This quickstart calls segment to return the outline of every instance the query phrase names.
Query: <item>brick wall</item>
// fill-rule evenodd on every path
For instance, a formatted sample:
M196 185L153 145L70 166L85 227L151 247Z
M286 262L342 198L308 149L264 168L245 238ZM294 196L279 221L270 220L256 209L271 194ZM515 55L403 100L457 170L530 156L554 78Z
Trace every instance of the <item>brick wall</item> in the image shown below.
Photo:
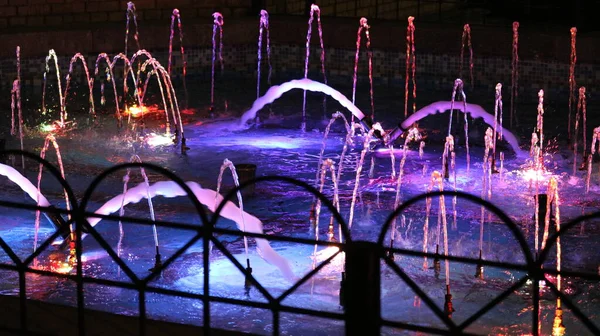
M105 52L112 56L124 50L125 25L125 4L119 3L120 20L113 22L94 23L86 26L64 25L59 29L0 29L0 89L7 91L16 75L15 48L21 46L22 76L25 83L38 88L44 71L44 58L52 48L61 58L61 67L66 67L71 56L78 52L84 54L91 68L98 53ZM538 88L553 89L564 92L567 84L569 55L569 29L543 30L523 24L520 30L521 90L534 96ZM445 88L457 77L462 25L423 24L416 18L417 78L429 88ZM511 27L489 27L472 25L472 32L475 66L475 81L481 89L492 89L498 81L507 84L510 80L511 41L512 37ZM374 75L380 83L403 84L406 19L398 21L369 20L374 56ZM274 71L284 80L301 76L308 18L301 16L274 16L270 20ZM224 37L224 51L228 72L251 78L255 75L258 22L257 16L238 17L231 13L225 16ZM351 77L358 19L323 17L323 37L327 54L327 71L332 77L337 76L346 81ZM210 72L212 21L211 14L215 9L204 6L205 13L200 17L200 7L181 9L189 73L207 77ZM171 9L163 11L156 8L160 0L138 1L140 44L166 65ZM577 39L578 61L576 76L578 85L586 85L589 93L597 92L596 84L600 78L600 64L596 56L600 53L600 38L592 34L580 34ZM14 5L16 0L0 0L1 9L18 17L19 6ZM94 3L106 4L112 1L84 1L86 12ZM249 11L249 3L232 1L227 2ZM161 20L149 19L148 13L160 13ZM318 35L315 30L312 41L313 47L318 45ZM133 38L129 36L129 57L134 47ZM311 60L311 67L318 69L318 58ZM183 0L171 0L169 4L181 4ZM311 54L314 58L319 54L315 49ZM174 50L176 54L179 46L177 41ZM29 8L28 14L38 10ZM71 0L71 4L81 3L76 0ZM42 0L47 2L68 0Z
M0 0L0 29L45 29L49 27L64 28L74 25L98 22L123 22L126 14L128 0ZM247 15L251 10L252 0L207 0L203 1L185 0L135 0L138 19L142 21L166 20L170 19L173 8L177 8L186 13L186 19L191 20L208 17L215 11L220 11L227 17L237 17Z

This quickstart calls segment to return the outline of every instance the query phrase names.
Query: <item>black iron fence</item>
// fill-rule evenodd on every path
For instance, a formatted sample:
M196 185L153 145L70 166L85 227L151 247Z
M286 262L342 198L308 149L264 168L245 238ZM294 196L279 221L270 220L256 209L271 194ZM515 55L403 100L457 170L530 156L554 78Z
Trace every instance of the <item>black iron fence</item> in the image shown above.
M139 334L145 336L147 326L146 295L152 293L201 301L203 305L203 330L206 335L211 334L211 303L225 303L240 306L266 309L272 313L273 335L280 335L280 313L292 313L344 321L347 335L379 335L382 327L389 327L441 335L468 335L467 328L518 290L530 292L532 300L531 334L538 335L540 322L540 281L544 281L550 290L592 334L600 335L600 328L560 290L547 278L556 275L600 282L600 275L593 273L548 269L543 266L558 238L583 221L600 218L600 212L582 216L564 224L561 229L549 238L546 246L537 257L533 255L523 234L510 217L492 203L467 193L446 191L423 194L405 202L392 213L384 224L377 242L354 241L345 221L328 198L307 183L292 178L276 176L261 177L244 183L229 192L210 217L192 191L179 177L168 170L148 163L130 163L117 165L103 172L93 180L80 202L77 202L73 190L53 165L34 154L17 150L9 150L0 153L6 155L22 155L39 163L53 175L68 194L71 207L71 211L2 200L0 206L18 209L37 210L47 213L70 216L64 229L71 224L75 225L75 242L76 268L74 273L64 274L32 267L33 260L50 247L53 241L66 233L59 229L41 243L38 249L22 260L0 236L0 246L13 262L0 264L0 269L16 271L19 277L20 323L18 329L0 326L0 331L28 334L29 329L26 286L26 274L36 274L64 278L76 281L77 287L78 335L86 335L84 284L96 284L138 291L139 299ZM393 220L417 202L444 195L458 197L482 206L501 220L512 233L522 251L525 260L522 264L431 253L407 249L386 247L384 242ZM238 192L252 185L271 181L275 181L300 187L319 199L340 225L344 243L260 234L216 228L215 224L227 201L232 200ZM447 306L441 308L394 260L394 255L435 258L480 266L498 267L523 272L524 276L458 325L452 318ZM86 210L94 191L103 180L114 173L131 168L146 168L174 182L185 191L200 217L202 225L197 226L181 223L149 220L122 216L100 215ZM268 240L326 246L337 246L340 250L329 257L277 297L271 295L214 235L223 234L240 237L264 238ZM252 286L267 298L265 302L211 295L209 276L209 249L203 248L203 294L198 294L154 286L150 282L183 255L192 245L201 240L205 247L211 243L243 274ZM94 227L85 219L94 217L183 230L194 233L190 240L145 277L138 276ZM383 318L381 312L381 264L387 265L422 301L443 323L446 328L432 327L394 321ZM314 276L341 252L345 253L345 277L341 284L340 293L343 312L327 312L285 305L283 301ZM127 276L129 281L108 280L89 276L83 273L81 236L84 232L92 236Z

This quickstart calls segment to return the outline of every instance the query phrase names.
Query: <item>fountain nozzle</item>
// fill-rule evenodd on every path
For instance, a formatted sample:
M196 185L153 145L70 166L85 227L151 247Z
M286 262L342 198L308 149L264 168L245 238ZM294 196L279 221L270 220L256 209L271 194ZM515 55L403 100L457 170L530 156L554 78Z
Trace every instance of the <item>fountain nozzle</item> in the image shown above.
M390 249L389 251L388 249L387 256L388 258L393 261L395 260L395 256L392 250L394 247L394 239L390 239Z
M335 241L334 232L334 227L332 222L331 221L328 227L328 239L330 242Z
M453 309L452 296L450 292L450 286L448 285L446 285L446 290L444 306L444 313L450 318L452 317L452 313L456 311L455 310L454 307Z
M69 254L67 258L67 261L70 266L72 266L76 265L77 261L76 254L76 246L75 239L71 239L69 242Z
M435 276L437 278L439 278L440 273L441 269L441 263L439 257L439 245L436 245L436 250L434 259L434 263L433 267Z
M191 149L186 145L186 138L184 137L182 137L181 142L181 154L183 154L185 155L187 151L187 150Z
M316 200L311 206L311 208L309 214L309 220L313 228L315 227L316 221Z
M155 259L155 263L153 267L149 269L150 272L154 272L158 270L162 267L161 254L159 253L158 246L156 246L156 252Z
M564 336L566 331L566 329L563 323L563 311L561 307L560 299L558 299L557 304L557 306L555 310L555 316L553 321L552 336Z
M476 266L475 278L483 279L484 275L484 269L482 263L481 264L482 258L482 250L479 251L479 256L478 263Z
M251 280L252 268L251 268L249 259L247 259L247 264L245 276L245 282L244 286L246 293L246 295L248 295L251 288L252 283Z
M211 105L209 109L209 117L212 119L216 118L215 117L214 111L215 111L214 105Z

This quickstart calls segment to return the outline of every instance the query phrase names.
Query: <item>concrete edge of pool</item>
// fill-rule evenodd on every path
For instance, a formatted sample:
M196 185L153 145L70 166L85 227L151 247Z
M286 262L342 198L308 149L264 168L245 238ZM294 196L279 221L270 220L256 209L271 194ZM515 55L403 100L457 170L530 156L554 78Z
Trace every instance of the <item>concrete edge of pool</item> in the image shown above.
M55 304L34 300L27 300L28 333L18 332L20 310L19 297L0 295L0 304L3 308L0 317L0 335L59 335L63 336L78 335L77 316L77 307ZM135 316L128 316L93 310L85 309L85 334L94 336L119 335L139 335L139 319ZM150 336L169 335L204 335L202 327L155 320L148 318L146 322L146 335ZM229 336L248 335L250 334L211 328L211 335L222 336Z

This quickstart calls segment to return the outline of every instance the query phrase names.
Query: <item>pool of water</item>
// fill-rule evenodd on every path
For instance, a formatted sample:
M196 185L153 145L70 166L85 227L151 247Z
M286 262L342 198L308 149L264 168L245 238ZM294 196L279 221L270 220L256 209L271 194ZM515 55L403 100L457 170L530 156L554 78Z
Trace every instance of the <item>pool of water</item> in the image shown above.
M203 110L186 116L185 131L189 150L185 156L171 146L141 146L137 140L116 130L113 119L102 117L97 128L82 127L58 138L67 178L79 200L93 179L106 168L129 161L134 152L144 161L167 168L186 181L198 182L203 188L215 189L221 164L227 158L235 164L250 163L257 165L257 176L279 175L292 177L316 186L319 156L323 143L323 130L329 120L313 115L307 133L300 133L297 106L288 100L277 103L274 117L263 116L262 124L243 130L231 130L240 113L221 111L216 119L205 118ZM459 324L525 275L522 271L486 267L484 279L474 278L475 266L456 262L442 265L439 277L432 269L432 261L397 255L394 260L442 309L448 272L456 311L452 318ZM488 212L483 215L483 236L480 231L482 219L480 206L458 199L456 221L453 215L452 198L447 196L444 203L448 228L448 252L453 255L476 258L480 249L485 260L524 263L524 255L508 227ZM314 197L302 188L282 182L266 182L257 185L254 193L244 195L244 211L259 218L267 235L314 238L311 215ZM392 177L391 151L382 150L367 153L362 171L351 232L353 239L375 241L394 206L397 180ZM515 157L508 146L500 144L506 156L501 173L492 175L492 201L516 223L534 251L534 183L527 174L527 161ZM566 222L582 214L597 211L600 191L597 174L593 176L590 193L585 193L585 171L571 177L570 151L556 148L546 156L548 170L538 187L544 192L549 176L559 180L561 222ZM442 169L443 134L439 132L442 115L422 120L420 126L428 135L423 155L419 155L418 146L412 145L407 155L400 195L402 202L427 191L433 171ZM155 249L152 229L148 226L124 222L122 236L117 221L103 220L95 227L138 277L146 276L154 265ZM442 328L443 324L392 270L382 263L382 316L388 320ZM344 255L339 256L281 303L288 306L341 313L339 294ZM530 331L532 304L527 284L474 323L467 331L485 334L522 334ZM408 208L396 222L394 247L423 251L424 221L429 221L429 252L439 243L443 247L443 232L439 228L442 209L436 197L427 218L425 200ZM600 220L590 220L577 225L561 238L562 269L599 273L600 258L596 252L600 234ZM278 296L294 283L284 278L278 268L262 259L253 239L249 239L248 256L241 237L222 234L217 237L243 266L249 258L255 278L273 296ZM153 282L155 286L196 293L203 293L202 242L194 244ZM210 265L210 292L212 296L267 302L265 296L254 287L247 293L244 287L244 275L217 249L212 250ZM262 334L272 333L273 324L271 312L256 308L245 308L223 303L212 303L211 326ZM33 251L35 212L3 208L0 212L0 235L22 259ZM471 136L471 166L467 168L463 139L457 139L457 189L480 196L482 191L483 125L473 124ZM148 317L182 323L202 325L202 302L148 293L147 307ZM85 301L88 308L130 315L138 314L138 294L131 290L86 284ZM301 277L334 252L334 248L271 241L272 247L289 262L296 277ZM33 299L72 305L76 304L76 287L73 281L28 274L28 296ZM282 312L280 327L283 335L332 335L345 333L342 322ZM84 240L84 274L98 278L129 281L126 275L91 236ZM340 214L348 222L357 166L365 137L358 134L344 159L344 170L339 181ZM564 292L598 325L600 321L597 310L600 294L597 282L567 277L562 282ZM201 226L201 221L190 201L184 198L153 197L155 219ZM124 170L106 178L93 193L87 209L92 211L123 191ZM158 227L160 253L165 260L192 238L191 231ZM333 160L338 165L346 133L340 122L336 121L325 144L324 158ZM541 327L544 334L551 332L556 304L556 297L546 291L542 295ZM46 172L40 189L52 204L63 207L64 201L58 184ZM2 177L0 198L34 204L18 187ZM1 294L16 295L18 290L17 274L4 271L0 285ZM590 334L565 307L564 323L568 334ZM144 201L125 207L125 215L150 219L148 204ZM66 256L51 248L36 259L36 267L49 268L53 259ZM25 148L38 154L43 143L42 134L32 132L26 140ZM319 218L319 239L326 241L330 212L323 208ZM37 180L37 164L26 160L25 176L35 184ZM52 225L42 218L39 234L41 240L52 233ZM328 175L323 188L324 194L333 199L332 181ZM236 223L220 218L216 227L236 229ZM380 117L383 125L393 125L394 115L388 112ZM130 187L142 182L139 171L131 172ZM234 182L226 171L223 190L230 190ZM166 179L157 173L148 171L150 183ZM403 153L401 148L393 152L396 171ZM556 265L555 249L545 265L552 270ZM382 334L405 334L409 332L385 327ZM147 125L160 133L160 122L158 118ZM453 179L444 181L445 190L453 190ZM20 158L9 159L7 163L20 166ZM50 150L48 160L56 164L56 155ZM2 252L0 262L10 263L10 259ZM319 107L320 98L310 103Z

